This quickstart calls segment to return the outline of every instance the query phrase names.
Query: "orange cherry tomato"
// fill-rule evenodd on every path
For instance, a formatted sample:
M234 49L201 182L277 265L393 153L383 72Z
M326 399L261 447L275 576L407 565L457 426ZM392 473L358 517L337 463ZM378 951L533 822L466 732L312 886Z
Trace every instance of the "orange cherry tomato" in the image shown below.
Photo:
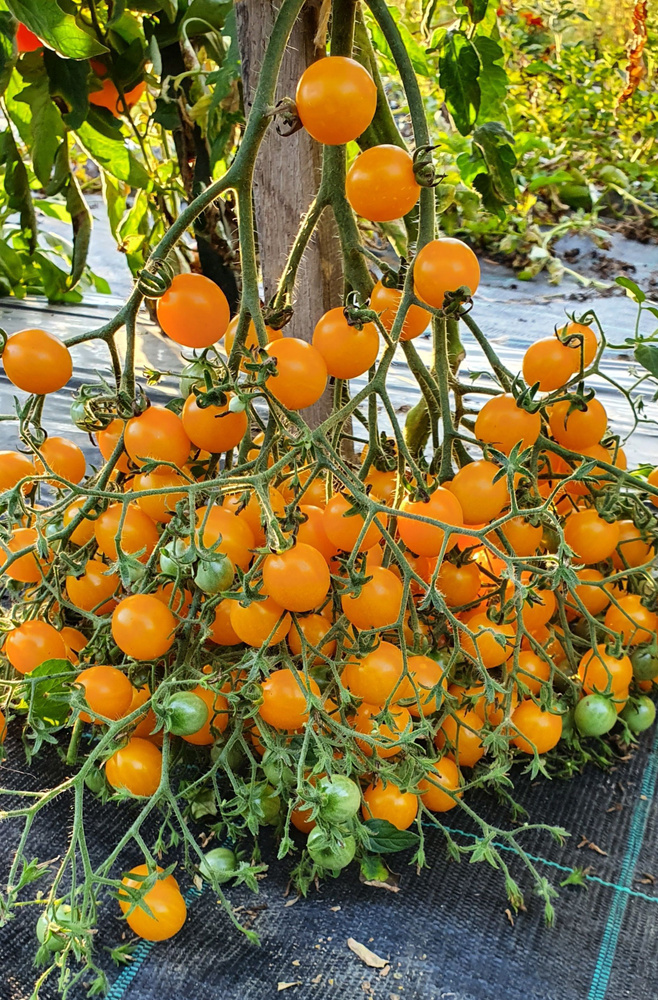
M191 691L204 701L208 709L208 718L201 728L195 732L182 737L185 741L194 745L212 745L215 741L217 732L222 733L226 730L229 721L228 710L228 702L224 696L208 688L198 685Z
M400 616L403 597L403 585L400 579L389 569L381 567L374 567L367 571L372 578L362 585L359 595L347 594L341 598L342 610L350 622L360 629L375 629L393 626Z
M550 680L551 672L550 663L531 650L523 650L519 653L518 664L517 682L521 683L532 694L539 695L543 685ZM508 669L511 669L511 661L508 661Z
M229 408L231 393L227 394L226 404L201 407L194 392L187 397L182 413L182 423L185 432L194 446L213 454L223 453L231 450L239 444L247 431L248 423L246 412L231 412Z
M539 754L543 754L554 748L562 737L563 721L561 715L547 710L543 710L532 699L525 699L518 705L512 716L512 722L518 733L512 740L513 744L525 753L533 754L535 750Z
M628 595L617 598L617 605L612 604L608 607L604 621L606 627L621 635L623 643L627 646L650 642L655 639L658 626L658 618L656 614L644 605L639 595Z
M161 745L163 741L163 730L154 731L157 724L157 720L153 709L149 706L139 718L132 731L132 736L153 741L157 745ZM125 715L130 715L137 709L149 702L152 696L148 684L140 688L133 687L132 699L128 709Z
M52 659L67 659L67 650L65 642L60 633L49 623L37 619L27 621L7 633L4 644L4 653L11 664L19 673L24 674L28 673L45 662Z
M599 348L599 342L596 333L590 326L571 322L559 331L561 339L565 341L574 338L573 344L569 348L576 353L576 371L580 370L582 354L582 368L586 369L593 363ZM578 334L578 339L574 336Z
M152 405L139 415L128 420L125 427L124 438L125 448L133 462L139 466L150 460L160 460L172 463L182 469L187 461L190 450L190 440L185 431L181 418L171 411L161 406Z
M610 557L614 552L619 540L620 530L618 522L608 522L599 516L595 510L587 509L570 514L565 524L564 533L565 540L574 552L578 559L587 564L598 563Z
M440 749L446 748L446 754L454 760L459 767L465 766L472 767L484 756L485 751L480 734L483 724L482 719L471 709L463 707L455 710L454 715L448 715L443 722L435 738L435 744Z
M121 910L126 916L126 922L133 932L141 938L150 941L161 941L170 938L180 931L186 919L187 913L185 901L172 874L158 880L153 887L142 896L146 909L137 905L130 911L133 902L127 893L119 893L118 899ZM133 868L122 880L122 884L132 890L139 890L148 874L148 869L146 863Z
M13 580L24 583L35 583L41 581L45 563L32 551L14 560L10 565L6 565L10 556L0 562L0 573ZM3 546L11 555L30 546L36 548L38 537L36 528L17 528L12 531L11 537ZM0 548L0 558L2 558L2 552Z
M571 401L565 400L558 402L549 408L549 424L552 436L564 447L576 451L597 444L605 434L607 426L607 414L604 407L595 397L584 404L582 409Z
M99 616L112 611L116 603L113 599L120 584L118 575L109 571L108 566L99 559L91 559L86 562L83 574L78 577L71 574L66 576L66 588L69 599L74 606L88 612L95 611Z
M85 698L91 712L80 711L81 721L99 723L103 722L96 715L115 721L125 716L132 701L133 687L127 676L120 670L111 666L97 665L85 669L78 674L75 682L84 688Z
M400 830L405 830L409 828L416 818L418 810L418 797L410 792L402 792L399 787L390 782L386 783L376 780L369 785L363 793L362 813L364 820L375 819L384 819Z
M355 696L372 705L382 705L390 699L397 701L410 695L409 684L402 680L404 668L402 652L398 647L384 640L376 648L361 659L350 661L347 667L347 676L343 675L343 682Z
M541 544L543 532L541 524L533 525L520 515L507 520L502 527L502 531L516 555L523 556L534 555Z
M300 511L307 519L298 526L297 541L311 546L321 553L325 560L329 563L338 552L338 548L331 542L326 533L324 525L324 512L322 508L305 502L298 507Z
M317 141L327 145L342 145L358 138L369 126L374 116L377 102L377 88L372 78L365 68L354 59L340 56L330 56L311 63L303 73L298 84L295 98L298 115L305 129Z
M81 449L71 441L65 438L53 436L46 439L39 449L41 457L54 474L71 483L78 483L83 479L86 469L86 463L84 455ZM36 458L35 463L36 474L43 475L46 471L43 462ZM56 488L64 488L66 485L54 480L49 480L48 484Z
M508 455L516 444L520 444L521 450L532 447L541 432L541 416L539 412L531 413L519 406L511 394L505 394L489 399L478 413L475 425L475 435L477 439L490 445Z
M393 500L396 491L398 478L396 471L392 470L382 471L372 467L369 471L363 483L371 487L371 495L385 504L390 504Z
M236 565L246 571L251 562L253 555L251 550L255 548L255 541L253 533L246 520L215 504L211 508L205 507L198 508L196 513L197 521L202 537L202 544L209 549L216 545L215 551L223 553Z
M459 565L443 561L436 579L436 588L442 593L448 607L459 607L473 602L478 596L482 583L482 578L477 563L469 562Z
M463 526L464 520L461 502L455 494L439 486L431 495L428 501L403 501L398 520L398 530L400 537L406 546L417 555L430 557L439 555L443 547L445 534L444 528L420 521L413 521L403 515L410 514L424 517L453 526ZM452 532L445 547L447 552L457 543L457 533Z
M210 641L218 645L230 646L239 644L242 640L239 635L235 632L231 623L231 610L235 602L228 599L224 599L218 603L215 609L215 616L213 621L210 626L211 628Z
M469 656L477 663L481 660L486 669L491 669L501 665L506 662L513 653L516 631L512 624L497 624L491 621L484 612L478 612L469 619L467 623L468 629L477 635L473 640L469 635L460 632L460 641L463 652Z
M430 241L417 254L413 269L415 291L418 298L433 307L439 309L443 308L445 295L463 286L467 286L473 296L478 289L480 278L480 268L476 255L465 243L457 239L445 237L441 239Z
M326 635L330 630L333 624L321 614L316 613L301 617L297 617L292 623L287 636L288 645L292 654L296 656L302 655L303 649L302 638L306 647L310 646L318 650L318 654L314 654L311 650L305 649L309 666L321 664L334 655L337 643L335 639L324 641Z
M651 543L643 539L640 531L631 520L618 521L619 531L619 540L612 556L613 565L616 570L621 570L627 567L636 567L651 562L654 556L654 549Z
M328 375L342 379L355 378L365 373L376 362L379 346L379 335L375 323L365 323L361 329L348 323L344 309L338 306L330 310L321 317L314 329L312 343L324 360Z
M78 653L86 646L88 641L86 636L79 630L70 626L65 626L60 630L60 634L70 653ZM70 658L74 662L76 662L76 657Z
M458 768L452 759L446 756L431 764L427 778L421 780L418 784L423 804L432 812L446 812L456 807L463 794L459 789L461 784Z
M273 671L261 685L262 700L259 710L260 717L270 725L279 730L295 730L300 728L309 720L308 700L310 693L319 698L320 690L316 682L312 679L307 680L302 672L285 668Z
M130 487L136 494L135 501L143 512L153 521L161 523L168 523L174 514L176 504L185 498L186 493L174 488L186 486L189 482L181 475L171 470L167 469L160 472L142 473L135 476ZM139 496L142 492L167 489L168 493L160 493L147 496Z
M374 745L362 739L357 738L357 744L366 756L375 755L384 759L390 758L399 752L401 745L401 736L411 729L412 722L410 714L407 709L399 705L394 705L390 707L387 714L392 722L377 721L376 717L383 710L379 707L362 701L354 717L354 727L357 732L373 740Z
M325 390L327 378L327 369L324 359L316 347L297 338L286 337L269 344L266 349L266 353L275 360L277 374L267 378L266 385L271 394L286 408L295 411L307 408L317 402Z
M15 334L8 339L2 355L2 361L7 378L17 387L29 393L41 395L57 391L67 384L72 374L72 361L69 349L51 334L41 329L26 329Z
M439 711L443 703L445 692L448 686L447 674L444 664L428 656L422 655L408 656L407 666L410 680L406 687L412 687L414 700L407 705L409 713L416 718Z
M622 695L627 691L633 676L632 662L626 654L618 658L608 653L604 644L598 644L595 649L587 651L581 659L578 669L578 674L583 684L583 689L586 694L600 693L605 694Z
M243 606L237 601L232 601L230 611L230 623L233 630L240 640L254 647L259 648L266 644L272 646L282 641L289 631L291 622L290 615L281 608L270 596L263 601L252 601L247 606Z
M310 814L311 806L302 807L298 806L291 811L290 820L294 827L300 832L304 834L310 833L317 825L315 821L309 818Z
M124 790L136 797L150 797L155 794L160 784L162 767L162 753L150 740L133 736L105 762L105 775L110 785L117 790Z
M11 490L23 479L34 475L35 471L34 465L28 456L15 451L0 451L0 492ZM31 484L25 483L21 489L26 492Z
M74 529L69 536L69 541L76 545L80 546L84 545L94 537L94 522L90 519L85 517ZM85 497L71 502L64 512L62 519L64 527L68 527L78 515L84 507L86 501Z
M404 149L395 145L382 144L367 149L356 158L347 172L345 189L347 199L356 214L370 221L379 222L392 221L403 217L415 207L420 195L420 188L416 179L412 156Z
M231 353L240 317L236 315L229 323L226 332L224 340L224 349L227 356ZM254 321L250 319L244 345L246 350L251 351L259 346L257 333ZM282 339L284 335L282 331L266 326L266 331L269 343Z
M107 427L96 432L97 443L102 456L106 462L109 461L117 445L125 427L125 421L115 417ZM119 472L126 473L130 472L130 462L128 456L124 450L120 455L115 467Z
M138 558L142 562L146 562L158 541L158 531L153 521L135 503L128 503L120 533L121 549L128 554L135 554L144 550ZM120 503L112 504L95 520L94 531L99 550L109 559L116 560L118 556L116 541L119 531L124 504Z
M362 515L354 512L354 508L343 494L335 494L327 504L324 510L323 521L325 531L330 541L340 550L349 552L353 550L363 529L364 519ZM364 551L378 544L382 538L381 532L373 519L369 524L359 544L359 551Z
M573 376L577 370L578 359L574 352L570 349L556 336L540 339L528 347L523 357L523 376L528 386L537 384L540 392L551 392L564 386Z
M297 612L311 611L324 601L329 591L331 580L328 567L323 555L311 546L299 542L284 552L268 555L263 562L263 591L285 610Z
M585 568L575 572L580 582L575 588L574 593L589 613L593 616L597 616L610 604L611 598L609 590L599 584L603 584L605 579L602 573L592 568ZM581 613L579 608L577 614Z
M494 482L501 472L500 467L489 461L481 460L467 464L458 471L448 488L458 499L462 508L465 525L474 525L495 520L509 503L509 490L505 474Z
M114 610L112 616L112 635L119 648L128 656L137 660L154 660L164 655L171 647L175 639L176 619L167 606L153 595L135 594L121 600Z
M402 296L402 290L384 285L380 279L375 285L371 294L370 307L373 311L379 314L382 325L390 333L393 326ZM407 341L420 336L428 327L431 317L427 311L416 305L412 304L408 309L402 325L400 340Z
M106 108L114 115L125 113L126 108L130 109L137 103L146 90L146 83L142 80L128 90L124 89L123 101L118 88L108 76L108 69L101 60L91 59L90 63L95 75L100 79L101 89L89 92L89 104Z
M230 309L225 295L216 283L203 275L194 273L181 273L174 277L170 286L163 296L157 299L157 318L165 333L179 345L190 348L206 348L220 340L224 336L230 320Z
M257 492L252 492L245 506L245 495L249 494L250 489L247 485L242 493L229 494L222 499L222 507L234 514L248 525L253 534L256 548L265 545L266 537L265 529L262 523L265 519L265 513ZM285 499L276 487L270 486L269 491L270 506L277 517L281 518L285 517Z

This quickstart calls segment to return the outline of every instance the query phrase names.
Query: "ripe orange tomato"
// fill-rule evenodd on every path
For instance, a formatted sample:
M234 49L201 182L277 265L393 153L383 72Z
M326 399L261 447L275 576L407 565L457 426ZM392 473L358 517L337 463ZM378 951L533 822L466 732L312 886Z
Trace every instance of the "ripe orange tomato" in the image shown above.
M390 758L399 752L401 736L411 729L412 722L410 714L407 709L399 705L392 705L388 711L391 722L378 722L376 717L383 710L379 707L362 701L354 717L354 727L357 732L368 737L374 741L374 745L364 740L356 738L357 745L366 756L375 755L384 759Z
M112 599L116 593L120 583L118 575L110 572L108 566L99 559L89 559L81 576L77 577L71 574L66 576L66 588L69 599L74 606L88 612L95 610L95 614L102 615L113 610L116 602Z
M582 355L582 368L587 369L595 359L599 346L598 338L595 332L590 326L572 322L571 322L559 331L561 339L567 341L575 335L579 335L582 341L575 341L570 350L574 351L576 356L575 367L576 371L580 370L581 364L581 353Z
M444 693L448 686L447 671L445 665L429 656L421 655L408 656L407 665L410 680L404 687L412 689L414 700L407 705L408 710L413 717L418 718L439 711L444 699ZM409 691L406 696L411 696Z
M542 542L543 529L541 523L535 526L520 515L507 520L502 527L502 531L516 555L523 556L534 555Z
M658 487L658 468L654 468L647 478L648 484L654 487ZM654 506L658 506L658 496L653 495L649 497L651 502Z
M345 190L347 199L356 214L370 221L383 222L400 219L413 209L420 197L420 189L415 176L412 156L404 149L395 145L381 144L365 150L353 162L347 172Z
M35 471L33 463L28 456L15 451L7 450L5 451L0 451L0 492L8 491L17 485L20 480L33 475ZM26 491L29 487L30 483L25 483L21 490Z
M371 76L361 64L350 58L339 56L331 56L320 59L308 66L299 80L295 98L298 115L305 129L317 141L327 145L343 145L358 138L369 126L374 116L377 102L377 89Z
M228 725L229 718L228 713L228 702L224 696L208 688L199 685L192 689L192 693L202 699L208 708L208 718L201 728L194 733L182 736L183 740L194 745L212 745L215 741L217 732L221 733L225 731Z
M464 795L460 790L460 780L458 768L452 759L446 756L431 764L427 778L421 780L418 784L423 804L432 812L446 812L456 807L459 799Z
M86 469L86 463L84 455L81 449L71 441L65 438L54 436L46 439L39 449L42 458L56 476L73 483L78 483L83 479ZM35 469L38 475L43 475L46 471L44 463L37 458L35 462ZM64 484L49 479L48 484L56 488L64 488Z
M384 285L380 279L375 285L372 292L370 302L370 308L379 315L383 326L390 334L402 296L402 290ZM427 311L412 303L409 307L404 320L400 337L400 341L408 341L421 335L428 327L431 317Z
M362 515L354 512L354 508L343 494L336 494L326 505L323 515L323 523L325 531L329 539L338 549L348 552L353 550L363 529L364 519ZM382 538L381 532L374 520L369 523L359 545L359 551L364 551L378 544Z
M302 636L306 646L312 646L320 652L316 655L312 650L305 649L309 666L323 663L335 653L337 643L334 638L324 643L324 638L333 625L324 615L315 613L302 617L298 617L292 623L287 636L287 642L293 656L302 655Z
M367 571L371 577L361 588L359 595L347 594L341 598L342 610L350 622L360 629L374 629L392 626L396 623L400 615L403 596L403 586L401 580L390 569L375 567ZM375 701L375 699L367 698L366 700Z
M75 682L84 688L85 698L92 714L81 710L80 715L81 720L87 722L102 723L101 719L94 717L98 715L111 720L117 720L126 715L132 701L133 687L127 676L120 670L111 666L98 665L84 669L78 675Z
M417 254L414 265L414 287L417 298L435 308L440 309L444 306L445 295L463 286L467 286L473 296L478 289L480 278L480 268L476 255L465 243L457 239L445 237L441 239L430 241Z
M478 414L475 425L475 435L478 440L492 445L498 450L508 455L516 444L520 444L522 450L532 447L541 432L541 416L539 412L531 413L519 406L511 394L504 394L492 398L487 401Z
M234 342L239 320L239 316L237 315L229 322L224 339L224 349L227 356L230 355ZM250 351L259 346L257 333L254 321L250 319L244 344L245 349ZM266 331L268 338L268 343L282 339L284 335L282 331L266 326Z
M182 423L185 432L194 446L213 454L223 453L231 450L238 445L246 433L248 424L246 412L230 412L229 407L231 394L227 394L226 404L200 407L196 396L192 392L187 398L182 413Z
M446 717L435 737L435 744L440 749L447 747L446 754L454 760L459 767L465 766L472 767L481 759L485 752L480 733L483 726L483 721L473 710L466 707L462 707L455 710L454 714Z
M41 395L54 392L66 385L72 374L72 360L68 348L59 340L48 332L38 329L26 329L15 334L9 338L2 354L2 361L7 378L20 389L33 394Z
M175 639L176 618L165 604L152 595L135 594L121 600L112 613L112 635L119 648L128 656L137 660L152 660L163 656L171 647Z
M644 541L640 531L631 520L623 520L618 522L619 530L619 539L616 549L612 555L613 566L617 570L621 570L627 567L636 567L650 562L654 555L654 549L650 542Z
M600 462L610 462L610 454L606 448L599 444L595 444L587 447L582 447L577 450L583 457L582 461L574 463L576 469L580 466L589 459L594 459ZM565 484L566 492L572 495L581 496L589 495L590 487L597 490L601 486L600 482L591 482L589 486L584 482L574 481ZM596 465L588 475L592 477L606 477L608 474L604 468L600 465ZM563 471L567 474L571 474L573 468L566 463Z
M607 652L605 644L598 644L595 649L587 651L581 659L578 669L578 674L583 684L583 689L586 694L600 693L605 694L611 693L618 696L626 693L632 679L633 671L631 660L625 654L618 658L611 655Z
M115 449L124 430L125 421L115 417L106 428L96 432L97 443L102 456L106 462L109 461ZM124 451L120 455L115 467L119 472L126 473L130 471L129 457Z
M307 408L319 400L325 389L327 378L327 371L324 359L316 347L297 338L286 337L269 344L266 349L266 354L275 359L277 374L269 377L266 382L266 386L273 396L285 407L294 411Z
M239 640L257 648L266 644L272 646L282 641L289 631L291 622L290 615L281 608L270 596L263 601L252 601L246 606L242 606L237 600L231 601L230 616L230 623L234 633L238 636Z
M526 598L522 606L522 618L526 629L532 633L544 626L549 622L555 612L557 605L556 597L552 591L536 587L533 592L537 600ZM507 594L509 599L513 593L510 587Z
M321 317L314 329L312 344L321 355L325 363L328 375L342 379L355 378L365 373L376 362L379 346L379 335L375 323L365 323L361 329L348 323L343 308L338 307L330 310Z
M149 797L155 794L160 784L162 767L162 753L150 740L133 736L105 762L105 775L111 786L118 790L126 790L134 797Z
M403 515L410 514L424 517L450 525L461 526L465 523L461 504L456 495L442 487L438 487L431 495L428 501L403 501L400 508L400 515L398 519L398 530L400 537L406 546L417 555L430 557L439 555L443 545L445 533L443 528L419 521L413 521ZM446 551L454 547L457 541L457 533L452 532L447 542Z
M563 722L561 714L543 710L532 699L524 699L515 710L512 716L512 722L518 733L512 740L513 744L525 753L533 754L535 750L539 754L543 754L554 748L562 737Z
M617 598L617 605L611 604L606 613L604 623L606 627L621 635L625 646L651 642L656 638L656 632L658 625L658 618L656 614L644 605L639 595L628 595Z
M551 392L564 386L573 376L577 370L578 359L573 351L565 346L557 336L540 339L529 346L524 355L523 362L523 376L528 386L538 384L539 392Z
M610 523L604 520L592 509L587 509L570 514L565 524L564 533L565 540L579 559L586 564L598 563L610 557L613 553L619 540L620 530L618 522Z
M126 553L135 554L144 550L138 558L142 562L146 562L158 541L158 531L153 521L134 503L128 503L120 534L121 549ZM121 503L112 504L95 521L94 532L99 549L109 559L116 560L118 556L116 543L124 505Z
M23 23L19 22L16 31L16 39L17 49L20 54L35 51L43 47L43 44L36 34L26 27Z
M136 475L132 481L131 488L137 494L135 500L139 507L151 520L162 523L166 523L170 521L175 511L176 504L186 496L186 492L174 490L175 487L181 487L187 485L187 480L181 475L171 470L167 469L160 472L144 473ZM144 496L140 493L167 488L170 492Z
M604 435L607 427L607 414L604 407L595 397L583 404L583 409L575 406L568 400L560 401L549 408L549 424L551 433L556 440L565 447L575 451L597 444Z
M185 431L181 418L171 411L161 406L152 405L139 415L127 421L124 434L124 446L130 457L136 465L141 466L146 460L160 460L170 462L181 468L186 464L190 450L190 440Z
M230 309L225 295L216 283L203 275L194 273L181 273L174 277L170 286L163 296L157 299L157 318L165 333L176 343L189 348L206 348L217 342L224 336L230 320Z
M398 647L384 640L371 652L362 658L349 661L343 675L343 683L355 696L372 705L382 705L390 699L397 701L410 695L409 684L401 680L404 668L402 652Z
M535 695L539 695L543 684L550 680L551 670L550 663L531 650L523 650L519 653L518 662L519 670L517 676L517 681L525 686L529 692ZM508 669L511 669L511 661L508 661Z
M76 545L81 546L85 544L94 537L94 522L85 517L69 535L69 541ZM63 513L62 519L64 527L68 527L78 515L84 506L86 501L84 497L70 503Z
M154 732L157 722L153 709L149 706L134 725L131 735L139 738L151 740L157 745L161 745L163 740L163 730L161 729L156 733ZM132 714L135 710L148 702L151 698L151 692L147 684L141 688L133 687L132 699L129 707L126 712L126 716Z
M290 818L291 823L300 833L307 834L317 826L315 820L310 819L310 811L312 807L308 806L298 806L291 811Z
M216 545L215 551L223 553L236 565L245 571L249 566L253 556L252 550L255 546L255 541L253 533L246 520L215 504L209 508L205 506L197 509L196 516L202 539L202 544L209 549Z
M69 653L78 653L86 646L88 641L85 635L79 630L70 626L65 626L60 630L60 634L66 645ZM77 662L76 658L69 656L70 662Z
M321 553L329 564L338 551L338 547L331 542L326 533L324 525L324 512L322 508L309 504L300 504L299 509L307 519L298 526L297 541L311 546Z
M185 901L172 874L158 880L152 888L143 894L142 898L147 909L137 905L129 912L133 903L127 892L119 893L118 899L121 910L126 916L126 923L137 936L150 941L161 941L172 937L179 931L185 922L187 913ZM146 864L135 866L123 879L121 884L132 890L139 890L149 872ZM158 867L157 871L163 870Z
M32 551L16 559L9 565L5 567L5 560L0 561L0 573L13 580L24 583L36 583L42 579L42 570L46 570L43 560L38 559L37 555ZM20 551L30 546L36 547L38 536L37 530L33 528L17 528L12 531L11 537L3 546L12 554ZM0 559L2 559L2 553L0 549Z
M478 612L467 621L467 627L471 632L476 633L477 637L473 639L467 634L460 634L460 641L463 652L469 656L477 663L481 658L482 663L488 670L501 665L507 661L513 652L516 630L512 624L497 624L491 621L484 612ZM500 637L504 641L500 643L496 637Z
M89 92L88 97L90 104L108 109L114 116L125 112L124 105L129 109L135 105L146 91L146 85L145 81L139 81L135 86L124 92L122 101L119 90L113 81L105 76L101 81L101 89Z
M276 729L285 730L295 730L300 728L309 720L308 700L309 694L320 697L320 689L313 679L307 680L302 672L285 668L273 671L261 685L262 700L259 710L261 718Z
M509 490L505 474L494 483L495 478L501 473L500 467L489 461L481 460L467 464L459 470L447 487L456 496L461 505L465 525L474 525L495 520L509 503Z
M7 633L4 644L4 654L15 669L22 674L28 673L44 662L51 659L66 659L67 654L66 645L59 632L49 623L39 620L29 620Z
M400 830L405 830L409 828L416 818L418 810L418 797L410 792L402 792L399 787L390 782L386 783L376 779L363 791L362 815L364 820L375 819L384 819Z
M265 558L262 571L263 577L263 592L269 596L281 607L288 611L301 612L311 611L324 601L329 591L331 580L328 566L322 554L309 545L299 542L284 552L269 555Z
M266 538L265 530L262 523L265 518L263 506L257 493L252 491L248 501L244 506L245 493L249 494L250 488L245 485L245 491L226 495L222 501L222 507L234 514L248 525L253 534L255 548L264 546ZM276 487L270 486L269 491L270 506L277 517L283 518L285 514L285 508L286 502L280 491ZM299 542L305 540L298 538Z
M231 624L231 610L235 602L228 599L224 599L218 603L215 609L215 616L213 621L210 626L211 628L210 641L218 645L228 646L237 645L242 641L233 628Z
M475 600L482 584L482 578L477 563L469 562L459 565L445 561L441 565L436 581L436 587L442 593L448 607L457 607L468 604Z
M597 570L589 568L585 568L577 571L576 575L581 582L573 591L580 601L592 616L598 616L610 603L611 597L607 588L599 585L604 583L604 575Z
M373 466L369 471L364 482L366 485L371 487L371 495L387 505L391 503L394 497L397 486L398 477L396 470L378 470Z

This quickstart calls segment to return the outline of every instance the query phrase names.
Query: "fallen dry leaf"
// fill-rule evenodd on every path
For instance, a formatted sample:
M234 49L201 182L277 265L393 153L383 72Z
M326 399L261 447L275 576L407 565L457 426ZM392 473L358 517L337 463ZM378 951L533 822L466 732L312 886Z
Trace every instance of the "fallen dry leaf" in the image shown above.
M602 856L608 856L606 851L601 848L596 844L583 837L577 847L579 849L586 847Z
M505 911L508 920L512 927L514 927L514 919L510 909L508 907Z
M299 981L293 982L277 982L277 991L279 992L288 989L292 987L301 986L303 982Z
M388 960L384 959L377 955L365 946L352 938L348 938L347 944L351 951L356 954L359 959L365 963L368 967L381 969L390 964Z

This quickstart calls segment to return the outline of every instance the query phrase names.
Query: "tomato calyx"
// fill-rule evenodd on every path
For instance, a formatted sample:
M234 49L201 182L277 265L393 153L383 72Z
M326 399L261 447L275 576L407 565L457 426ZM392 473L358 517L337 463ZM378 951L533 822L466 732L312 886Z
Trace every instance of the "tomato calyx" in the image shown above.
M278 134L284 137L291 136L303 128L303 124L299 115L295 100L289 97L284 97L277 104L266 109L263 113L263 117L276 118L275 127Z
M431 154L433 150L439 147L436 145L425 145L417 147L413 155L413 170L418 186L430 188L435 187L444 179L445 175L437 176L435 168Z

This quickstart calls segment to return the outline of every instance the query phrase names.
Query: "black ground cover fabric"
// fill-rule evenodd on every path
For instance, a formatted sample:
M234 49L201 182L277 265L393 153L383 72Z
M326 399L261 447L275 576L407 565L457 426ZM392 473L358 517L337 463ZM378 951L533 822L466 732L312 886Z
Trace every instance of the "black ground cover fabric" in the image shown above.
M557 887L573 867L589 868L587 888L561 888L555 928L544 928L542 903L532 895L529 878L514 854L506 853L512 872L526 892L527 909L509 922L501 874L486 865L448 862L442 836L432 831L427 838L430 869L417 874L404 857L394 856L394 868L401 873L399 893L360 884L355 866L294 904L286 891L290 861L276 862L274 844L265 836L262 847L270 868L257 896L244 889L228 890L239 917L260 934L261 947L251 946L231 924L208 889L199 894L185 876L181 881L189 906L188 921L176 939L155 945L140 943L130 966L117 971L102 948L118 945L123 931L115 901L106 900L97 943L112 985L108 1000L258 1000L279 995L306 1000L533 1000L652 1000L658 995L658 880L658 818L654 798L658 757L652 734L647 734L632 759L606 775L593 768L570 782L520 779L516 796L528 810L531 819L565 826L573 834L562 847L543 834L528 833L523 842L539 871ZM29 1000L37 972L31 965L36 909L27 907L0 932L0 996L5 1000ZM92 861L99 861L129 821L131 804L101 806L89 795L86 818ZM49 807L34 826L33 852L43 860L59 856L65 848L72 801L63 797ZM28 770L19 745L13 744L1 772L4 787L48 788L56 774L38 761ZM367 967L346 946L350 936L391 962L386 975ZM17 824L4 821L0 843L3 882L16 841ZM509 828L509 815L490 799L470 800L494 825ZM473 840L473 830L456 809L448 817L456 839ZM39 992L43 1000L54 1000L56 992L47 986ZM122 861L124 869L141 860L128 854ZM279 991L279 983L296 984Z

